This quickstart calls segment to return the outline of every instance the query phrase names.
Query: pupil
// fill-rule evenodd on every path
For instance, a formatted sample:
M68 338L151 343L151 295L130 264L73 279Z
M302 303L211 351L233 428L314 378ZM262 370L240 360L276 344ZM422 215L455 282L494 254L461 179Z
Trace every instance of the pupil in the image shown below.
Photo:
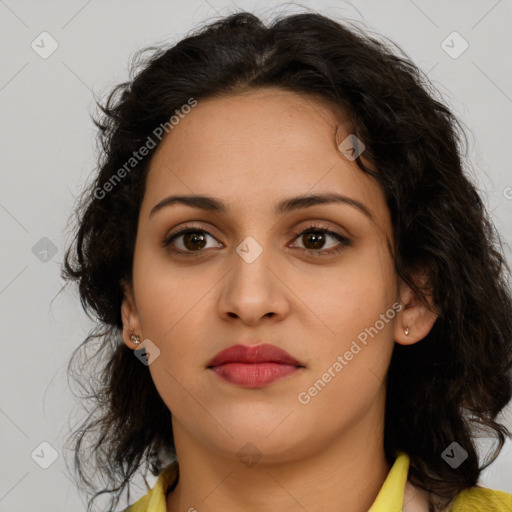
M306 248L311 249L319 249L322 247L324 240L324 235L322 234L317 234L321 232L312 232L305 235L307 237L308 243L304 244ZM313 242L313 247L308 247L309 240Z
M191 250L198 249L202 249L205 245L205 237L203 234L193 233L188 233L184 235L184 244L187 249ZM309 249L321 249L324 242L324 235L319 232L311 232L304 235L306 238L305 247ZM312 247L308 246L311 245Z
M205 236L201 234L195 233L188 233L184 235L184 244L187 249L201 249L204 247L205 243ZM201 243L202 241L202 245L197 246L197 242Z

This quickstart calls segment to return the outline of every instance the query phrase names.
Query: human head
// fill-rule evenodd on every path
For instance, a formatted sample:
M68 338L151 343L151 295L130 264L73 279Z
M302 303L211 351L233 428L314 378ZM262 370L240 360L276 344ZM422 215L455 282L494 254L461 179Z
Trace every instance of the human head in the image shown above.
M503 280L504 261L494 247L495 235L478 194L463 171L458 125L451 112L428 91L426 79L408 59L393 54L387 46L348 27L316 14L300 14L277 20L267 28L254 15L239 13L205 28L169 49L158 49L132 81L119 85L108 99L100 125L104 153L97 178L83 201L74 255L67 253L65 275L78 280L83 304L94 311L101 323L100 339L110 354L103 376L110 397L102 428L116 433L108 440L112 455L124 463L122 477L129 479L146 450L172 451L171 414L154 385L150 372L116 336L123 325L121 306L132 281L139 220L150 170L164 144L173 144L206 106L244 97L253 98L256 90L280 89L286 101L292 101L291 93L301 97L300 108L317 107L315 119L327 119L327 126L335 125L324 108L332 104L332 113L343 123L344 135L354 134L366 147L350 168L358 166L360 182L372 183L386 206L392 268L403 285L414 293L415 301L438 318L421 341L413 344L393 344L388 378L384 444L390 461L398 448L411 455L411 478L414 483L447 496L475 483L480 470L470 435L470 416L494 429L503 441L503 431L493 420L511 397L510 371L511 301ZM198 102L198 109L176 125L119 179L119 171L171 116L192 98ZM440 458L440 452L456 439L471 455L456 473Z

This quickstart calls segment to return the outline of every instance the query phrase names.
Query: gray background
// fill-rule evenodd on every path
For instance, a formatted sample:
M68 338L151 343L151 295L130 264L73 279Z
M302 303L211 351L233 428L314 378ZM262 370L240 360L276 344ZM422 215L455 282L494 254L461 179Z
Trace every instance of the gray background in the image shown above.
M92 324L81 310L75 292L69 291L57 295L61 286L59 267L69 235L66 224L76 197L95 166L95 131L88 114L94 111L92 91L101 97L116 83L126 79L129 59L137 49L170 39L176 41L198 24L241 8L267 18L277 4L280 11L299 12L303 7L277 2L248 1L192 0L186 2L73 0L64 2L0 0L0 49L2 58L0 89L2 172L0 215L2 232L0 288L2 351L0 379L1 401L0 511L24 512L30 509L59 511L86 510L64 464L63 438L83 414L75 403L67 385L66 365L72 350L82 341ZM507 245L512 237L512 178L509 165L512 105L511 0L457 1L398 0L394 1L305 2L301 5L328 15L360 21L372 30L394 40L426 73L464 124L469 136L469 156L476 179L494 221ZM483 475L481 485L512 492L512 445L509 440L496 462ZM445 51L460 52L462 40L448 36L456 30L470 46L456 59ZM52 48L50 38L39 35L46 30L59 46L47 59L39 54ZM45 470L34 461L50 463L53 448L59 458ZM504 247L508 261L512 260L509 244ZM482 450L489 445L489 440L479 439ZM39 45L38 54L30 44ZM139 497L146 492L140 486ZM512 429L510 412L507 421Z

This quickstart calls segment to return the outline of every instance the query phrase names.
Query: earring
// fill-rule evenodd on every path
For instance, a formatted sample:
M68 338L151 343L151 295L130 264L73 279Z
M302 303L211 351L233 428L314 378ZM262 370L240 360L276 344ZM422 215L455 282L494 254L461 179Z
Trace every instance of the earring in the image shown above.
M405 335L409 335L410 329L409 331L409 327L406 327L404 333L405 331Z
M140 338L139 336L135 335L133 329L129 332L131 332L130 339L134 344L138 345L141 343Z

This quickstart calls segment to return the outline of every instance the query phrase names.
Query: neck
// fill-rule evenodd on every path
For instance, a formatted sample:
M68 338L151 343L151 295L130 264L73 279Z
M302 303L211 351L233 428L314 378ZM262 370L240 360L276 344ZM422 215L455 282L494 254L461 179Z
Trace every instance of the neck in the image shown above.
M378 412L369 410L367 416L321 448L308 455L292 461L265 463L264 458L248 468L235 457L225 457L206 449L204 444L198 443L182 425L173 419L173 431L177 450L180 472L178 484L167 496L167 512L188 511L210 512L217 511L276 512L284 510L299 510L311 512L349 510L353 512L367 512L375 499L390 469L383 450L383 425L378 420Z

